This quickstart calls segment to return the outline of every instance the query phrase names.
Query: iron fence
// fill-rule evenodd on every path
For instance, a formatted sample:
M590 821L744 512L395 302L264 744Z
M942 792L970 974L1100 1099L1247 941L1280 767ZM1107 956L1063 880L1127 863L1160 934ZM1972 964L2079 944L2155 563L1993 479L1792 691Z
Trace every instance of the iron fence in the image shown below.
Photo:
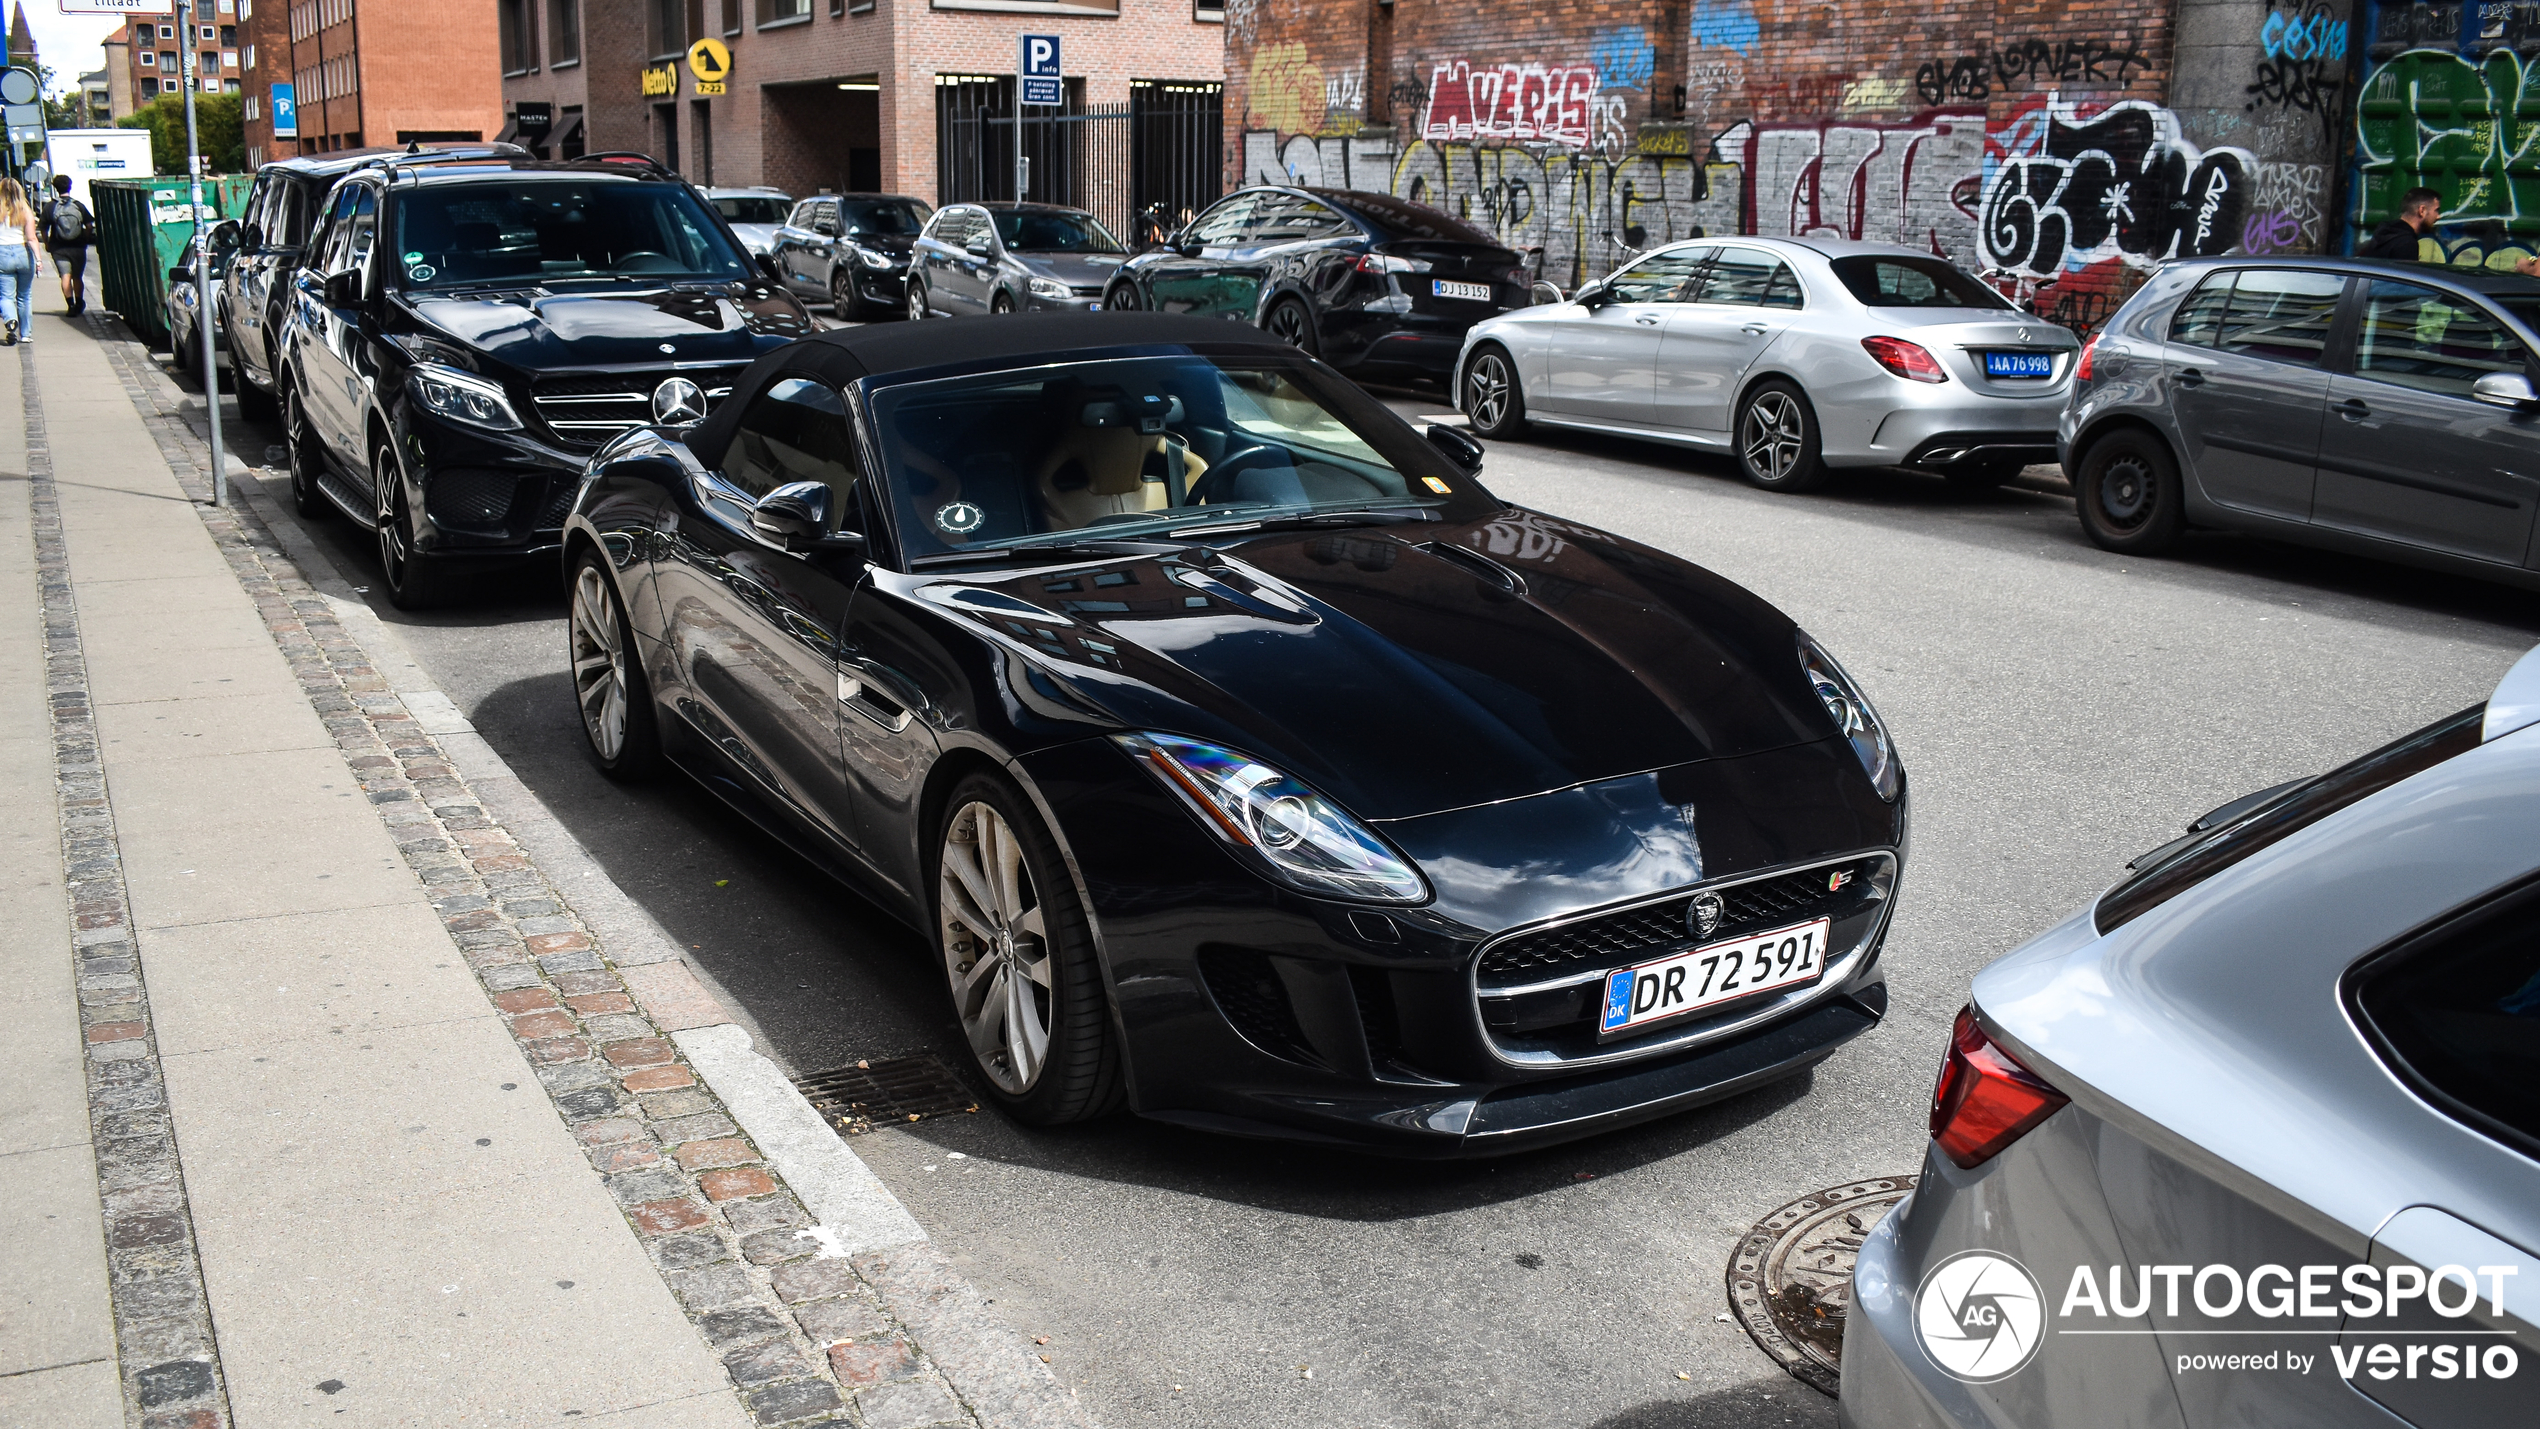
M1218 85L1136 82L1129 104L1087 106L1079 80L1069 80L1059 110L1027 109L1022 118L1022 153L1029 162L1027 201L1067 205L1090 211L1125 242L1135 242L1135 215L1149 205L1163 205L1170 227L1184 211L1204 207L1222 193L1223 145ZM938 202L1003 201L1015 198L1015 124L1011 78L949 77L938 85Z

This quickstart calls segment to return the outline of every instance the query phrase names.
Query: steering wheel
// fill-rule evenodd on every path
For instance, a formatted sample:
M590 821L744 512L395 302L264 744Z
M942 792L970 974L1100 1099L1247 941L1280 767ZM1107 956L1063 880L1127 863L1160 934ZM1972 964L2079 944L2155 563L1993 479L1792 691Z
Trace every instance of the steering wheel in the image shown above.
M648 250L637 250L620 255L615 266L624 271L656 271L675 270L681 266L664 253Z
M1233 479L1238 473L1278 457L1284 463L1288 455L1284 448L1263 442L1244 449L1222 459L1203 474L1193 494L1193 504L1208 504L1221 499L1218 493L1227 491Z

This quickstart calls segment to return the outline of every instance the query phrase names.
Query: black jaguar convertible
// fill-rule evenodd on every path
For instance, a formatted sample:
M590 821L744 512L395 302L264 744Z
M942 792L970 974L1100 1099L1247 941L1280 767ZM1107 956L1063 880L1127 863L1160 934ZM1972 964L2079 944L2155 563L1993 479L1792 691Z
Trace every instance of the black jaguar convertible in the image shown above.
M1218 321L1147 314L1055 315L831 332L762 355L703 423L625 433L593 458L566 533L574 689L595 759L619 778L677 764L922 931L934 947L982 1078L1012 1114L1049 1125L1115 1110L1231 1133L1343 1141L1414 1154L1480 1154L1578 1136L1726 1097L1804 1068L1880 1020L1887 1000L1878 958L1906 847L1906 779L1883 725L1835 660L1769 604L1703 568L1616 536L1504 503L1479 484L1480 445L1449 427L1421 432L1296 348Z

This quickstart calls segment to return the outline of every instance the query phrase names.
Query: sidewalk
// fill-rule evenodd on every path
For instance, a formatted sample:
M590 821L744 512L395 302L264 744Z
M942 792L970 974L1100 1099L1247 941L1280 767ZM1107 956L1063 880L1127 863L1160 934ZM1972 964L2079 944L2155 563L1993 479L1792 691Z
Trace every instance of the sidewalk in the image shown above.
M34 344L0 355L0 788L11 811L0 891L0 1074L18 1093L0 1101L0 1425L499 1424L583 1419L630 1425L1083 1423L1073 1399L945 1266L919 1230L616 890L599 877L437 693L392 685L355 633L360 617L316 588L250 504L212 511L183 395L110 320L70 321L39 313Z

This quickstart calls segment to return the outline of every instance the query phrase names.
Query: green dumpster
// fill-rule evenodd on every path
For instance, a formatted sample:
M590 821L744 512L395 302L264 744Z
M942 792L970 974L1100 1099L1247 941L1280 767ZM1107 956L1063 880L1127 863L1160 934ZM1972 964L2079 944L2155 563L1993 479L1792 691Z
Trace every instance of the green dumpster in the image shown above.
M184 261L195 229L188 201L189 180L180 177L98 180L91 184L98 229L98 259L106 307L121 315L129 328L156 348L169 339L164 315L167 269ZM205 204L225 219L240 216L252 183L252 175L234 175L205 179Z

